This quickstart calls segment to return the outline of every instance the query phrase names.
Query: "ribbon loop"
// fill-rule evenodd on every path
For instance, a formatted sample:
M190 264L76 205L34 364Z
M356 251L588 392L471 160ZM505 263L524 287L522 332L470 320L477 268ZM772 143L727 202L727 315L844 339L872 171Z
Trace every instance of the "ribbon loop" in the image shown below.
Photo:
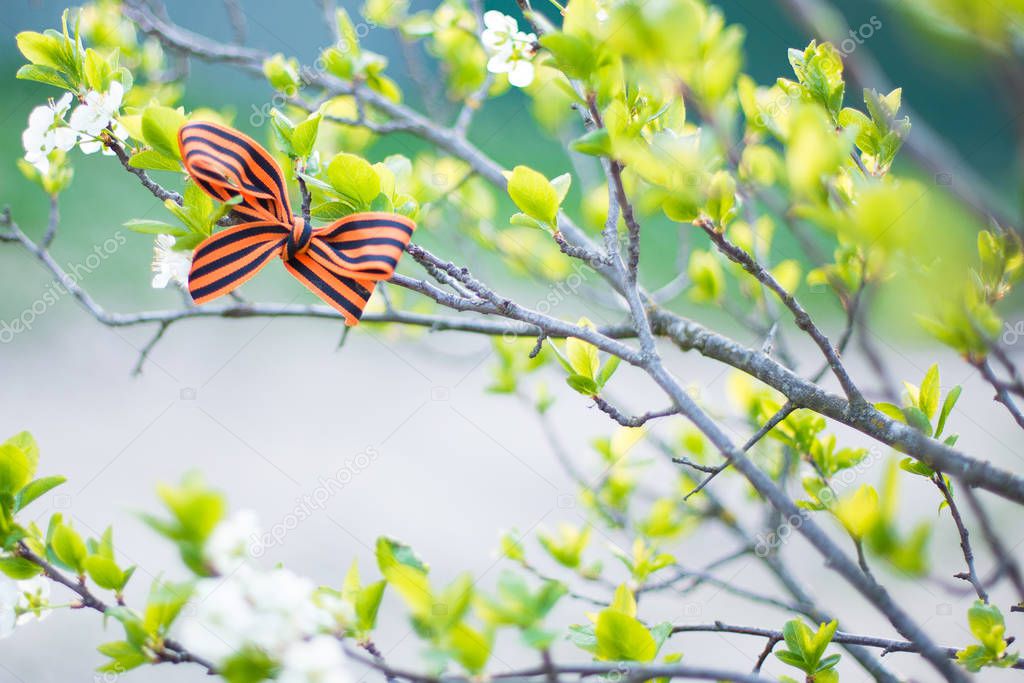
M195 303L204 303L230 292L255 275L275 254L281 257L288 271L311 291L342 314L348 326L357 324L377 282L391 278L416 226L412 220L394 213L368 212L349 215L323 228L314 228L308 221L291 213L284 173L270 154L255 141L237 130L211 122L194 121L183 125L177 134L185 168L195 185L219 202L241 197L233 211L251 220L213 234L195 249L188 287Z

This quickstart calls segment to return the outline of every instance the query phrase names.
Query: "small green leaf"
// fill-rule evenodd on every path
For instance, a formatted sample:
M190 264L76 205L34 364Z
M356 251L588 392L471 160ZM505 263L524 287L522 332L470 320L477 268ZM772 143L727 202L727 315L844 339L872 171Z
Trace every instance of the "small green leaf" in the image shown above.
M65 482L67 478L57 475L40 478L31 482L19 491L16 497L16 509L21 510L44 494Z
M85 558L83 565L88 576L98 585L106 590L118 591L122 589L126 581L124 573L113 560L97 554L93 554Z
M308 157L311 153L315 144L322 115L320 112L315 112L308 117L303 121L296 125L292 134L292 147L294 152L298 157L303 158Z
M448 634L448 643L452 650L457 661L470 673L477 674L481 672L486 665L491 653L491 639L463 622L455 626Z
M620 364L621 360L620 356L610 356L602 367L598 375L597 380L598 387L603 388L614 374Z
M581 38L561 32L552 32L544 35L540 38L540 42L554 57L556 67L572 79L582 80L588 78L597 66L596 56L592 47L588 42Z
M952 388L946 396L939 414L939 419L936 428L936 438L940 437L944 430L948 417L955 406L962 392L962 387L958 385Z
M571 374L566 379L567 384L573 389L579 393L586 396L594 396L601 393L597 383L589 377L577 374Z
M52 35L47 35L35 32L28 31L19 33L15 36L18 49L32 64L59 69L62 65L63 41Z
M381 181L379 176L371 164L364 159L354 154L343 153L337 155L330 163L328 167L328 177L332 186L341 194L355 203L358 208L366 208L380 193Z
M88 553L86 545L78 533L71 527L65 524L60 524L54 531L51 542L53 550L57 557L62 563L71 568L79 574L84 574L84 564Z
M930 421L934 417L938 408L940 389L940 384L939 373L937 364L933 364L927 372L919 390L918 401L918 406Z
M23 580L31 578L41 573L42 568L26 559L21 557L2 557L0 560L0 572L12 579L17 580Z
M21 490L30 480L34 469L29 457L21 448L10 441L0 445L0 494L7 494L12 495Z
M147 170L155 170L177 172L181 172L181 165L177 158L167 155L162 152L154 149L140 151L132 155L129 160L129 165L135 168Z
M932 427L928 417L923 410L915 406L909 406L902 409L902 412L908 424L929 437L933 435Z
M182 159L178 143L178 131L188 120L182 111L164 106L153 105L146 108L142 115L142 128L143 136L147 144L163 155L175 159Z
M606 128L597 128L586 133L571 143L572 149L582 154L593 156L611 156L611 138Z
M646 627L635 618L613 609L606 609L598 615L595 631L597 642L597 659L609 661L632 661L645 662L652 661L657 654L658 648L656 641Z
M545 176L525 166L516 166L509 177L508 186L509 195L520 210L539 221L554 225L559 206L558 193Z
M359 629L363 631L372 631L375 627L379 609L386 586L386 581L378 581L362 588L357 595L355 602L355 608Z

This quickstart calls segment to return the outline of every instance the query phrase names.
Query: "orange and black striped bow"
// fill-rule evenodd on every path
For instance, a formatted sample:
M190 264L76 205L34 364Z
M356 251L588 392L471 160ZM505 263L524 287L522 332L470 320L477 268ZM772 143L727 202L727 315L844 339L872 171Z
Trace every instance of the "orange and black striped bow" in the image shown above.
M275 256L280 256L286 268L305 286L343 315L347 325L357 325L376 282L391 278L415 227L415 222L398 214L377 212L354 213L319 229L291 211L284 175L273 157L259 144L239 131L213 123L195 121L183 125L177 134L185 168L198 187L218 201L226 201L241 196L233 211L251 220L217 232L196 247L189 277L189 291L197 305L227 294L247 281Z

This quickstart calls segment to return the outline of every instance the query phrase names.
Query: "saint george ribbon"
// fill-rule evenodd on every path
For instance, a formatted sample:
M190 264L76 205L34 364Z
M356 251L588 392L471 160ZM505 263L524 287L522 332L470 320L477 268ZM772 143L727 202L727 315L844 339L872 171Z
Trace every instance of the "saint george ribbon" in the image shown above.
M415 229L415 222L401 215L384 212L365 212L348 215L328 225L315 229L304 217L292 215L283 171L265 148L237 130L210 122L192 121L179 128L178 140L185 169L196 185L213 198L223 202L242 197L232 210L246 221L217 232L196 247L189 276L189 291L195 303L201 304L231 292L259 272L274 256L280 257L289 272L315 294L342 314L347 325L357 325L376 282L390 279Z

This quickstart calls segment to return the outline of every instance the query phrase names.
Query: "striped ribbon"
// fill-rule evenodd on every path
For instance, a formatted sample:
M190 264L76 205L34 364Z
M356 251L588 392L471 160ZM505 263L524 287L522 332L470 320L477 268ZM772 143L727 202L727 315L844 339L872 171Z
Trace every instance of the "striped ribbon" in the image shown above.
M261 145L237 130L209 122L194 121L181 126L178 137L184 165L192 180L211 197L222 202L241 196L233 211L249 220L213 234L195 248L189 279L189 290L195 303L201 304L231 292L259 272L274 257L279 255L288 271L316 295L340 312L348 325L357 325L376 282L390 279L416 225L403 215L381 212L355 213L318 229L291 211L284 175L275 160Z

